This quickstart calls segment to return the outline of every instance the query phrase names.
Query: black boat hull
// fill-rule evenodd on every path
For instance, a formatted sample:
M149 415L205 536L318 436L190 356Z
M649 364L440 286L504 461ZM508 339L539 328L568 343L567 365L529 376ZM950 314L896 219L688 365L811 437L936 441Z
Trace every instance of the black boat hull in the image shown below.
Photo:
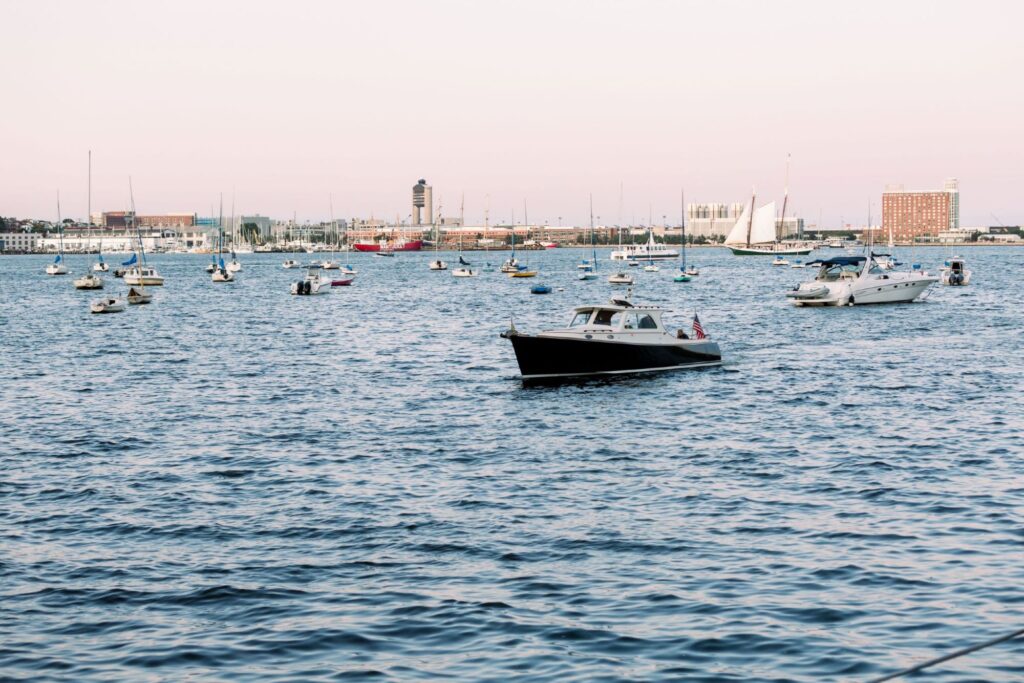
M513 334L508 337L512 343L524 382L566 378L677 370L720 365L721 355L717 344L708 340L696 340L682 344L639 344L615 341L591 340Z

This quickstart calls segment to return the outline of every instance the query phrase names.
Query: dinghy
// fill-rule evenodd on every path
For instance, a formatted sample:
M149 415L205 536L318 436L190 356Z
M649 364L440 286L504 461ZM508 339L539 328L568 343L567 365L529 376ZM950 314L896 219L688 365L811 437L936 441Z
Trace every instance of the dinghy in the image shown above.
M90 308L91 313L97 314L104 313L112 313L124 311L126 307L125 300L116 298L106 298L108 299L98 300L91 303Z

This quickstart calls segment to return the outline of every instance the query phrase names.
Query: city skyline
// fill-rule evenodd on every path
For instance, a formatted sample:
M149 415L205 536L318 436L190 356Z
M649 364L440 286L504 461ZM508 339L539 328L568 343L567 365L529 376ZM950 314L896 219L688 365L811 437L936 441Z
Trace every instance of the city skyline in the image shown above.
M525 200L532 222L586 223L589 194L603 223L678 222L680 188L689 202L747 202L753 185L762 203L783 198L787 153L792 155L789 214L829 225L866 223L869 201L878 221L883 190L892 183L923 191L959 177L963 226L1024 221L1014 193L1024 180L1024 136L1016 113L1024 103L1016 72L1024 53L1016 28L1024 10L1010 2L865 4L846 10L807 2L757 3L495 3L482 8L470 3L343 5L301 1L284 12L268 3L178 3L173 10L124 4L6 3L0 13L11 35L0 47L5 63L18 66L6 75L0 215L53 219L58 188L65 217L86 215L86 154L93 150L92 209L115 210L127 206L127 177L132 175L139 212L205 211L233 191L238 212L321 221L330 215L329 194L337 217L407 218L412 184L426 177L444 214L455 217L465 195L467 223L481 223L487 203L492 223L520 215Z

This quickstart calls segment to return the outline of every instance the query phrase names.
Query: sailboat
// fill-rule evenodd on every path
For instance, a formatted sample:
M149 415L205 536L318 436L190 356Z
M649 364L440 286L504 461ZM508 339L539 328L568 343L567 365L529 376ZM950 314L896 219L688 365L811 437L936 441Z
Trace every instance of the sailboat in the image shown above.
M64 262L63 239L63 225L60 210L59 190L57 196L58 232L59 241L58 244L58 253L55 258L53 263L49 264L45 270L46 274L51 276L68 274L68 270Z
M693 275L698 274L695 267L691 266L688 268L686 264L686 245L685 222L685 205L684 192L681 191L681 237L680 260L679 273L673 279L674 282L689 282Z
M234 194L232 198L231 217L232 230L231 247L231 260L227 265L226 270L230 273L238 272L242 270L242 265L238 260L235 250L237 239L237 234L235 220L235 201ZM223 259L221 255L219 266L223 268ZM223 242L223 231L221 231L221 242Z
M88 178L88 199L87 206L90 241L91 243L91 231L93 226L91 208L91 150L89 151ZM95 272L109 272L109 266L104 262L102 250L102 229L100 232L97 262L93 264L92 269Z
M756 192L752 192L751 204L745 209L725 240L725 245L736 255L806 255L813 251L814 246L796 247L786 247L780 241L776 225L775 201L754 210ZM789 163L787 158L787 177L783 207L783 222L788 199L788 174Z
M144 285L160 286L164 284L164 279L155 268L149 266L146 260L140 228L136 219L136 214L131 179L129 176L129 183L131 207L130 223L135 230L138 241L138 250L129 261L123 263L124 266L129 266L123 277L126 284L135 286Z
M217 259L217 250L211 248L210 252L211 254L211 261L207 265L205 269L206 273L211 274L215 272L218 268ZM221 193L220 200L218 218L218 240L220 232L222 229L223 207L223 197ZM211 214L212 212L212 206L211 208Z
M126 297L128 305L142 305L151 303L153 295L146 291L144 283L140 282L138 285L130 286ZM139 234L139 249L141 253L142 247L141 234ZM133 212L134 216L134 202L132 198ZM138 258L133 254L132 260Z
M211 278L213 283L225 283L234 281L234 273L230 270L230 266L226 266L223 257L223 240L224 234L222 226L218 233L218 266L212 274Z
M648 263L644 266L643 270L646 272L658 272L659 270L658 266L654 262L653 257L648 253ZM651 229L651 236L653 240L653 226Z
M516 257L515 240L515 231L514 210L513 213L513 219L511 229L511 257L504 262L500 268L500 272L512 274L524 268L518 261Z
M102 289L104 285L103 279L90 270L87 264L85 274L81 277L74 280L73 284L76 289L85 290L91 290ZM91 220L87 230L87 244L91 243L92 229L91 231ZM85 251L88 253L88 246Z
M442 271L448 268L447 263L439 258L439 249L441 238L440 230L441 206L439 202L437 213L433 218L435 259L429 263L429 269L433 271Z
M325 270L340 270L340 265L336 260L335 251L336 253L337 231L337 226L333 214L333 196L329 195L330 214L331 224L331 254L330 258L323 262L321 267Z
M466 261L463 255L463 240L464 218L464 197L460 207L459 255L459 261L460 267L453 269L452 273L454 277L464 278L471 277L475 277L479 275L479 271L471 268L470 262Z
M597 278L597 262L594 228L592 194L590 196L590 238L592 249L592 257L590 261L583 260L579 267L580 271L577 276L580 281L593 280ZM620 233L620 241L621 239L621 231Z

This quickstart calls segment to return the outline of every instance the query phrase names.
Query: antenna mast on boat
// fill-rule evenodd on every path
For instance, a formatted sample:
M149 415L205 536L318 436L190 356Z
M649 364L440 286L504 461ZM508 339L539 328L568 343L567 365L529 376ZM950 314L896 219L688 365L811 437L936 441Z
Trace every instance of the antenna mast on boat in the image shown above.
M685 254L686 244L685 221L685 196L684 189L681 187L681 270L685 270Z

